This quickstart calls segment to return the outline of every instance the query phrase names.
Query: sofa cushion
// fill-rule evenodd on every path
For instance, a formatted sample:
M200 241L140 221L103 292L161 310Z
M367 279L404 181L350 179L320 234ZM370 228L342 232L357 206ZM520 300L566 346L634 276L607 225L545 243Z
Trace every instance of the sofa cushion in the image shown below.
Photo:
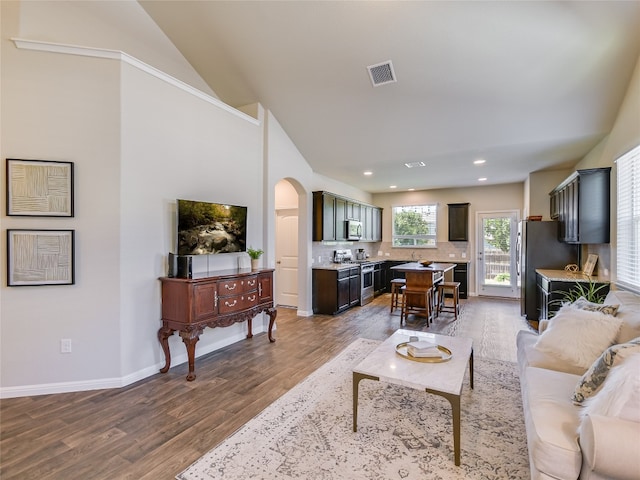
M570 397L580 376L533 367L526 367L522 382L524 410L528 445L531 461L535 470L550 477L561 479L575 479L579 477L582 460L581 452L578 441L578 428L580 424L579 408L571 402Z
M557 357L577 367L581 367L585 370L590 367L602 352L612 344L618 333L622 320L615 316L604 314L600 312L587 311L567 305L561 308L550 322L546 330L540 336L534 347L541 351Z
M628 342L634 338L640 336L640 295L629 292L617 290L611 290L605 299L605 303L610 304L620 304L616 317L622 319L622 324L614 343L624 343Z
M543 352L534 347L540 335L526 330L522 330L517 333L516 341L517 345L517 355L518 365L521 375L525 368L529 366L548 369L577 375L581 375L585 372L585 368L570 364L556 356Z
M621 364L613 368L607 377L600 391L583 403L582 415L598 415L615 417L640 423L640 353L634 353L623 360Z
M590 397L597 392L604 382L612 367L621 364L624 359L633 353L640 353L640 337L639 337L627 343L614 345L606 349L582 377L573 394L572 399L575 404L580 404L586 399Z
M602 304L590 302L584 297L580 297L572 303L573 307L589 311L596 311L610 315L615 316L620 306L619 304L614 304L602 303Z

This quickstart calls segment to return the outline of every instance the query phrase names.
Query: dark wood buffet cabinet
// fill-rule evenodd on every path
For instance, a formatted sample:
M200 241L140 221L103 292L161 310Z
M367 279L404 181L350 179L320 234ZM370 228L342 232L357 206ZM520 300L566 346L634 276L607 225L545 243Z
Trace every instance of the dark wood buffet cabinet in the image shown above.
M195 347L203 330L207 327L224 327L247 320L248 328L247 338L252 338L252 319L261 312L266 312L270 319L268 330L269 342L276 342L271 333L277 314L273 300L273 269L262 269L255 271L247 269L235 269L215 272L191 279L167 277L160 278L162 286L162 325L157 334L165 355L165 366L159 371L164 374L169 370L171 361L168 339L177 330L186 347L188 358L189 372L186 378L189 382L195 379Z

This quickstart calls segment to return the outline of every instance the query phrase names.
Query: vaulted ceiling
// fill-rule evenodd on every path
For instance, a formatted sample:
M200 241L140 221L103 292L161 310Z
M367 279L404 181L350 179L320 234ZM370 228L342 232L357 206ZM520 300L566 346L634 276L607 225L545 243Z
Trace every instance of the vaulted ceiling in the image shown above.
M426 189L478 185L481 176L487 185L523 181L531 171L571 167L610 132L640 54L640 1L525 1L511 2L483 1L139 1L143 7L222 100L235 108L257 102L270 109L314 171L372 193L389 191L392 184L399 190ZM391 60L396 82L373 86L367 67ZM423 162L425 167L406 168L405 163ZM477 159L487 160L482 166L472 164Z

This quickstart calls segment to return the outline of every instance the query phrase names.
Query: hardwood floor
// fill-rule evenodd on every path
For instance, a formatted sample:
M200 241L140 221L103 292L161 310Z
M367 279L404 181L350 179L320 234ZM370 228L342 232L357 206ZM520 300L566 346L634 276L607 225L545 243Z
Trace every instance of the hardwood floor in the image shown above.
M295 310L279 309L274 344L269 343L264 333L234 344L196 360L196 381L186 382L187 364L172 368L167 374L158 374L124 388L85 392L7 399L0 401L0 476L1 480L54 479L148 479L159 480L170 479L224 439L357 338L385 339L399 328L399 311L389 314L390 295L386 293L364 307L357 307L337 316L316 315L312 317L296 317ZM471 298L462 301L465 309L491 308L492 315L519 316L519 303L507 300ZM410 323L402 328L425 330L437 329L437 321L429 329L424 322Z

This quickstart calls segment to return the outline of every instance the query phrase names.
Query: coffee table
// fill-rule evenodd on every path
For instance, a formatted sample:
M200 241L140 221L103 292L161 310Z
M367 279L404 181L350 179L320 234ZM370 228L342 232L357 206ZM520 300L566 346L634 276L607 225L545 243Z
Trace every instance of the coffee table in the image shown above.
M463 337L455 337L403 329L399 329L372 352L353 369L353 432L357 431L358 389L360 380L367 379L401 385L444 397L449 401L452 408L455 466L460 466L460 418L461 414L460 401L464 377L468 360L470 375L470 385L473 390L473 354L472 339ZM396 353L396 346L403 342L407 342L412 335L422 340L429 340L450 350L452 355L449 360L439 363L425 363L406 358Z

